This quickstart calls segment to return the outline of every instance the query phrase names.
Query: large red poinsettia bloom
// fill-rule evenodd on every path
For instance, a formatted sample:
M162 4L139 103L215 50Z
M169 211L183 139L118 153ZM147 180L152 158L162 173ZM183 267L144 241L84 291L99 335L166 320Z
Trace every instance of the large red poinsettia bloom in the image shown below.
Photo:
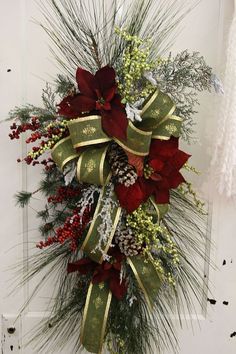
M115 189L121 206L130 213L136 209L152 195L154 196L156 203L161 204L169 203L169 190L176 188L182 183L186 181L179 171L190 157L191 156L178 149L178 138L172 137L168 141L152 139L149 155L147 159L147 163L146 167L149 171L149 176L145 175L145 174L137 179L136 183L129 187L126 187L122 184L116 185Z
M121 103L121 99L117 92L117 86L115 78L116 74L114 69L108 66L106 66L97 71L95 75L81 68L77 68L76 79L80 93L74 95L70 95L64 98L60 104L58 112L59 114L69 118L76 118L85 113L89 113L93 111L98 111L102 118L102 127L104 131L108 136L126 140L126 134L128 121L123 104Z
M92 283L97 284L103 282L107 282L110 289L114 296L119 300L123 298L127 291L127 284L125 279L120 280L120 275L123 259L124 261L125 255L121 254L118 248L111 248L109 255L112 257L110 262L105 261L101 264L96 263L89 258L84 258L74 263L69 263L67 269L68 273L78 271L80 274L85 275L92 272Z

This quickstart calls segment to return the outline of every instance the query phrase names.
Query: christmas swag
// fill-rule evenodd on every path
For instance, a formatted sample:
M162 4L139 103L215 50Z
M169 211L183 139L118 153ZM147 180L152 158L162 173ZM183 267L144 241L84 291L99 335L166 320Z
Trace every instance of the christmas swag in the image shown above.
M43 11L48 25L43 25L59 51L54 53L65 74L57 76L55 89L48 85L43 92L43 109L30 105L14 109L10 114L13 120L10 139L19 139L21 133L28 132L26 143L32 145L26 156L19 160L33 166L42 164L44 176L37 191L31 193L24 191L17 194L17 202L25 207L36 193L42 193L47 199L44 209L36 213L42 221L40 232L46 238L38 243L38 253L29 259L29 272L23 281L27 281L42 270L46 271L45 282L54 273L57 280L57 295L52 299L51 314L40 326L35 337L39 338L38 352L56 344L61 347L72 340L76 353L82 345L90 353L101 353L105 345L110 353L144 354L162 352L167 348L173 352L177 351L175 327L171 320L171 314L176 313L181 321L180 313L192 312L194 297L201 303L204 286L198 261L205 260L204 244L205 236L203 203L199 199L184 175L197 171L187 163L191 155L182 151L179 146L181 137L189 142L193 124L192 119L198 91L209 90L214 82L212 72L199 53L182 52L175 56L164 56L168 37L188 10L178 7L175 1L161 2L146 0L125 1L121 6L115 1L91 1L87 6L82 0L50 1ZM39 284L32 295L36 294Z

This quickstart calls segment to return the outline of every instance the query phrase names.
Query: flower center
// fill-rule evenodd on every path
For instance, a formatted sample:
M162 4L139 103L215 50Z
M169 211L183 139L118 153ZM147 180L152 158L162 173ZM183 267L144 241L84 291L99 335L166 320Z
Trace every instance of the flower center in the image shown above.
M103 97L100 97L96 102L96 110L111 110L111 106L109 101L108 103Z
M154 169L150 166L147 164L144 166L144 175L145 179L149 179L154 172Z

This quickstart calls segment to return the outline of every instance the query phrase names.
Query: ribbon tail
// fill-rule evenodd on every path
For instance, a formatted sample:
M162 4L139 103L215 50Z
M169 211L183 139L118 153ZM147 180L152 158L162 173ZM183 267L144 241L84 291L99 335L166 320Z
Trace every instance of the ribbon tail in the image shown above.
M68 162L76 158L78 158L79 155L74 148L71 141L70 137L66 137L68 138L61 139L58 143L56 143L51 152L51 154L52 158L57 165L62 170Z
M161 286L161 280L152 262L144 257L142 256L132 257L128 258L128 262L143 293L146 300L148 306L150 310L152 310L159 290Z
M86 350L92 353L101 354L106 330L106 326L111 302L112 298L112 293L104 283L98 284L93 284L91 283L88 290L84 311L83 316L81 332L81 341L82 345L86 348Z

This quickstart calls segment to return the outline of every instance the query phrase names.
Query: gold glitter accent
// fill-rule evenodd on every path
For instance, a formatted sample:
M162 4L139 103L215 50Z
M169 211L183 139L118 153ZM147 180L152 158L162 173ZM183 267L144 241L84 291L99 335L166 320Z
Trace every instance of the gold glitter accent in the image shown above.
M103 301L101 297L100 296L98 297L94 300L94 304L97 311L98 310L100 306L101 307L103 305Z
M166 126L165 129L171 134L175 133L177 130L176 126L172 124L170 124Z
M82 133L87 136L91 136L96 132L96 128L91 126L89 123L84 129L83 127Z
M96 162L92 159L91 159L86 163L85 168L86 168L88 173L90 173L94 170L96 166Z
M150 113L150 114L153 118L154 115L154 117L159 116L161 111L160 110L158 107L157 109L153 109Z

